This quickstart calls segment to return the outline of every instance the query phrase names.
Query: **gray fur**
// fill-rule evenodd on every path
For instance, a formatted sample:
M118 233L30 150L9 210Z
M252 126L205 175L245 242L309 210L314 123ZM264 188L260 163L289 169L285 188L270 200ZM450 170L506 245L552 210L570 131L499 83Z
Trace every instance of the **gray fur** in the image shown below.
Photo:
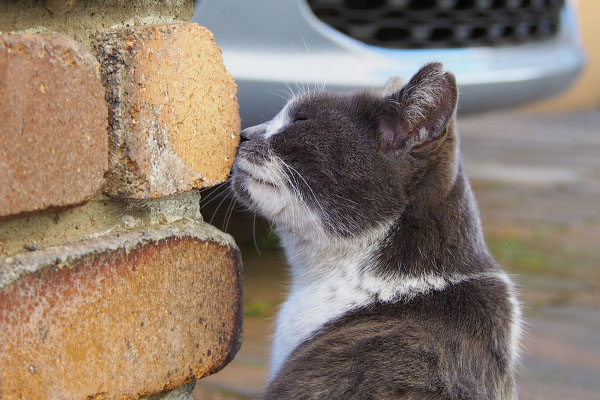
M272 379L264 394L265 399L511 399L516 397L513 375L517 354L520 314L510 281L488 252L485 245L475 201L461 164L455 120L458 91L453 75L443 71L441 63L425 65L404 87L393 80L383 95L370 91L351 93L311 93L292 100L285 109L287 121L275 134L265 135L268 124L245 130L234 168L232 183L237 198L250 209L263 213L283 236L303 237L296 243L326 242L331 244L363 239L366 232L383 232L369 249L374 248L361 262L360 269L365 277L375 277L387 287L426 277L436 283L410 296L383 297L375 295L367 302L326 323L294 350ZM282 166L280 173L252 179L273 189L292 193L307 216L283 220L287 209L273 213L265 211L248 185L249 175L243 164Z

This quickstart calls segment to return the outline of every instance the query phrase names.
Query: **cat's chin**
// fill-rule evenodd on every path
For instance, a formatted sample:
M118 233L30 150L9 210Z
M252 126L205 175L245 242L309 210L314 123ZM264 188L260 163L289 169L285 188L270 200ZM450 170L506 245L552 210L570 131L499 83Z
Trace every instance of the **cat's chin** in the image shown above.
M283 194L281 188L277 185L273 183L255 178L249 175L239 176L244 181L242 185L246 194L245 198L236 193L236 197L241 200L268 220L275 221L284 212L284 208L285 203L282 198Z
M280 190L279 186L274 183L267 181L254 177L249 174L246 174L246 178L249 185L254 185L262 189L269 190L279 191Z

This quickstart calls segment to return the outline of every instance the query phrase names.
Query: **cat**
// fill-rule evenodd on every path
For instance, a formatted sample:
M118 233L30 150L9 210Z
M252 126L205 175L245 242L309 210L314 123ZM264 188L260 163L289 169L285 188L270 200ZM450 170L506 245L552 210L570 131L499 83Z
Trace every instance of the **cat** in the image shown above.
M272 120L243 131L231 181L235 197L244 206L271 221L285 251L291 270L291 290L279 313L273 342L269 381L262 397L268 399L515 399L517 395L514 378L521 328L520 308L511 280L489 253L483 237L478 210L461 162L455 121L458 96L456 80L439 62L425 65L405 84L394 78L382 93L371 90L339 93L317 91L294 96Z

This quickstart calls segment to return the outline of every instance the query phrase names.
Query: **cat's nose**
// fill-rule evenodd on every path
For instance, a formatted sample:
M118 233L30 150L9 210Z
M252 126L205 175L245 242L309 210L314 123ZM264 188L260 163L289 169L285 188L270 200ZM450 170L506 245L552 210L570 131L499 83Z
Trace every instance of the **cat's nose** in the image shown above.
M257 133L258 130L256 126L252 126L254 127L247 128L243 130L240 134L240 143L246 142L251 140L256 137Z
M251 139L250 134L250 128L249 128L242 130L242 132L240 134L240 144L244 142L248 141Z
M259 137L263 135L264 133L264 124L263 124L255 126L251 127L250 127L243 130L240 134L240 143L242 143Z

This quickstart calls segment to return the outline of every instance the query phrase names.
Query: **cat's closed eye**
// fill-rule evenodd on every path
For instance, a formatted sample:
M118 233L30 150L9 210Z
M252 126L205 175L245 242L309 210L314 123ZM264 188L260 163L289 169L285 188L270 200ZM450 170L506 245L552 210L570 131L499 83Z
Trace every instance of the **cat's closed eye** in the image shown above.
M307 117L303 115L295 115L293 119L293 123L295 123L308 120L308 117Z

